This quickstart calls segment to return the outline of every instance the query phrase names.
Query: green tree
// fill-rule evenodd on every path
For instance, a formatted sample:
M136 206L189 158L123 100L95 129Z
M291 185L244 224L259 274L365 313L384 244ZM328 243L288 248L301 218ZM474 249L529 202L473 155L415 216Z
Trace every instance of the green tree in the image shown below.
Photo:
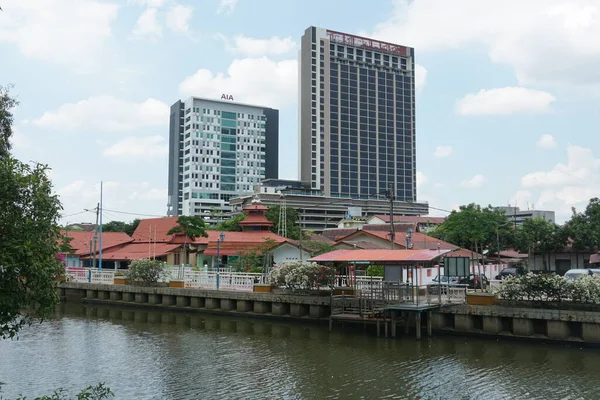
M514 243L516 249L523 253L527 252L530 256L537 253L542 255L544 270L549 270L549 256L551 252L561 249L566 245L568 238L566 232L553 222L547 221L542 218L531 218L524 221L522 225L518 227L515 233L515 238Z
M238 224L246 218L246 214L242 212L242 213L238 214L227 220L219 222L214 229L221 231L242 231L242 227Z
M182 234L192 242L199 237L207 237L205 220L200 216L180 216L177 220L177 225L175 226L166 233L169 235L178 234ZM184 243L181 248L181 256L185 264L189 263L189 258L188 251L189 245L188 243Z
M235 270L240 272L249 270L251 272L262 272L268 255L273 248L277 246L277 244L272 238L267 238L264 242L257 246L243 250L237 254L237 258L234 264Z
M573 213L572 217L565 225L565 229L566 233L573 242L573 247L580 249L588 249L594 251L600 250L600 198L591 198L584 212L578 213L575 208L572 209Z
M10 90L13 86L12 85L4 86L0 85L0 159L7 157L9 157L11 148L10 139L13 134L13 127L12 129L13 120L12 109L20 103L15 98L10 96Z
M294 208L287 207L286 213L287 237L288 238L296 240L300 239L300 235L299 214L298 210ZM269 207L269 210L265 214L266 218L275 224L269 229L274 233L278 233L279 223L279 218L281 206L277 205L273 205Z
M333 247L328 243L312 240L310 236L305 236L308 240L302 240L300 244L303 249L308 251L312 257L314 257L326 253L333 251Z
M124 232L130 236L132 236L135 230L140 223L140 219L135 219L131 222L115 221L111 221L107 223L103 224L102 229L103 227L103 232Z

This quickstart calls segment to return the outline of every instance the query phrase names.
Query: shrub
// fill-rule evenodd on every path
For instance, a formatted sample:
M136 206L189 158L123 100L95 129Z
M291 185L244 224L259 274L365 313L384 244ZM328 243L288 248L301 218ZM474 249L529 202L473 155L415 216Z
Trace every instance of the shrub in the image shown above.
M317 289L323 287L333 287L335 271L331 268L310 262L295 261L283 263L280 267L271 271L270 276L271 284L275 286L279 286L291 289Z
M384 266L376 265L371 265L367 268L366 273L366 275L369 276L383 277L384 275Z
M148 285L157 283L162 278L166 277L167 273L166 268L166 264L159 260L142 259L138 260L134 260L131 264L129 270L129 276L132 281Z

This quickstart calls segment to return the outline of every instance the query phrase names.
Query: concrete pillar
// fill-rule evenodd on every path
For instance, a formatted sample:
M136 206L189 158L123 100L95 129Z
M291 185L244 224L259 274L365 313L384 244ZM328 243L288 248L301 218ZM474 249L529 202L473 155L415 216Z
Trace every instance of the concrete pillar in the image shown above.
M159 294L149 294L148 297L148 303L152 305L162 304L162 296Z
M420 340L421 338L421 331L422 327L421 320L421 312L417 312L415 316L415 322L416 336L416 340ZM386 325L387 327L387 322Z
M238 312L246 312L253 311L253 306L252 301L244 300L238 300L237 303L236 308Z
M111 291L110 294L110 301L114 301L114 302L118 301L122 301L122 292Z
M326 317L328 313L328 307L321 305L310 305L309 308L309 314L311 318L317 319Z
M123 292L123 295L122 300L125 302L134 302L135 300L135 298L134 293L127 292Z
M434 314L430 311L428 311L427 314L427 333L428 337L432 337L432 314Z
M534 330L533 327L533 321L529 319L521 318L513 318L513 334L517 336L528 336L532 335Z
M190 298L187 296L176 296L176 303L177 307L186 307L190 306Z
M587 342L591 342L600 343L600 324L594 323L587 323L583 322L582 325L582 332L583 340Z
M65 289L61 287L60 289L59 287L59 296L61 297L65 297Z
M210 298L206 298L205 303L207 309L218 309L220 306L220 300L218 299Z
M446 328L445 323L445 314L437 312L433 312L435 313L432 313L432 323L433 329L444 329Z
M554 339L565 340L569 337L569 330L567 322L563 321L559 321L547 320L547 334L548 338Z
M266 313L270 313L271 311L271 303L269 302L255 301L254 304L253 311L256 313L264 314Z
M162 297L162 305L165 306L171 306L175 304L175 296L163 294Z
M146 304L148 303L148 295L145 293L136 293L135 296L135 303L139 303Z
M89 299L96 299L98 296L98 291L96 290L86 290L86 298Z
M466 332L470 331L472 328L472 320L470 315L466 314L455 314L455 329L459 331Z
M205 304L204 298L196 297L192 297L190 300L190 307L193 308L204 308Z
M227 299L221 299L220 302L220 307L219 307L221 311L230 311L236 309L236 302L235 300Z
M98 291L98 300L103 300L101 301L108 300L110 296L110 295L108 291Z
M290 304L290 315L293 317L300 317L304 316L308 314L308 306L303 304Z
M500 317L487 316L483 316L483 330L485 333L496 334L502 331L502 321Z
M287 303L272 303L271 311L273 315L280 315L278 316L285 315L289 315L290 313L290 305Z

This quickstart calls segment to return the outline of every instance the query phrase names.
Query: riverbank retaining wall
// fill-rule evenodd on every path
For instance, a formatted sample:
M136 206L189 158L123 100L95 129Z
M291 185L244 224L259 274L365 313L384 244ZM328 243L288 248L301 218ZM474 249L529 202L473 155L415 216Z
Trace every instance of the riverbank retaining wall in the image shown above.
M282 294L225 291L159 287L148 287L128 285L116 285L64 282L59 285L59 297L67 301L161 308L204 311L208 312L237 313L283 318L326 319L330 316L330 296L313 296Z

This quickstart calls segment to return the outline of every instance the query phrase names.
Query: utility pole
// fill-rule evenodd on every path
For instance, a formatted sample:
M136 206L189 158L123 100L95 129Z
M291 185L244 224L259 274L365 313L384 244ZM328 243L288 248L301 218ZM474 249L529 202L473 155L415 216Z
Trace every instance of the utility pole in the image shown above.
M99 224L99 234L100 232L99 239L99 269L100 273L102 271L103 251L103 225L102 221L103 207L103 183L101 180L100 187L100 194L99 215L100 219Z
M394 185L392 182L388 191L388 198L390 201L390 233L389 233L391 244L391 249L394 250L395 237L394 216L394 202L395 196L394 189Z
M97 245L98 233L99 213L99 202L96 208L96 221L93 240L92 267L94 270L96 267L96 259Z

